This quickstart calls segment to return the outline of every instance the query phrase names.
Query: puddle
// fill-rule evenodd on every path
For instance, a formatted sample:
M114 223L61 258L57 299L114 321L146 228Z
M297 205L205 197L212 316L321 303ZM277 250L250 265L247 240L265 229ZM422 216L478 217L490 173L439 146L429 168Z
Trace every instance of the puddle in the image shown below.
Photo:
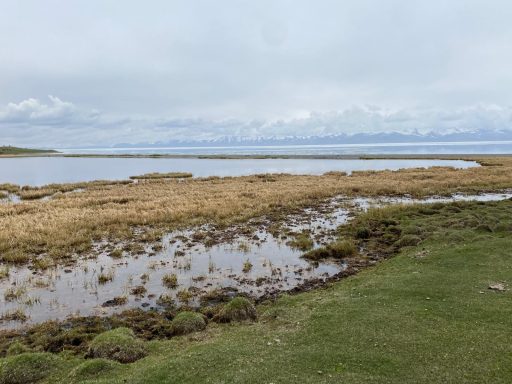
M485 202L506 200L512 198L512 189L498 193L484 193L475 195L471 195L459 193L448 196L434 196L422 199L417 199L410 197L391 197L369 198L356 198L352 200L355 207L365 211L372 207L377 207L392 204L416 204L420 203L424 204L441 203L446 203L460 201L476 201Z
M294 233L306 232L313 239L315 247L325 244L335 239L335 231L338 226L348 221L355 211L388 204L430 203L456 201L494 201L512 198L512 191L476 195L454 195L450 197L433 197L421 200L407 197L359 198L349 199L338 196L317 209L306 209L300 213L288 216L277 232L272 230L272 222L255 219L244 225L234 226L220 231L206 226L186 231L177 231L165 236L157 248L148 245L139 256L112 258L107 250L111 246L105 242L96 244L99 256L89 259L81 259L71 266L59 266L43 271L34 271L27 267L10 267L6 277L4 267L0 265L0 297L1 315L20 309L28 316L27 323L38 323L49 319L62 320L69 316L107 315L130 308L158 308L159 295L168 295L179 304L189 300L189 305L198 305L200 298L217 289L224 289L232 295L242 292L258 297L295 288L312 280L326 279L343 271L348 266L338 261L312 263L300 257L304 252L288 245ZM198 233L214 233L221 242L208 248L197 240ZM166 287L161 280L167 275L176 275L177 287L172 289ZM0 321L0 329L19 327L22 323L14 321ZM123 298L116 303L121 305L111 305L114 298ZM100 274L106 282L100 284Z

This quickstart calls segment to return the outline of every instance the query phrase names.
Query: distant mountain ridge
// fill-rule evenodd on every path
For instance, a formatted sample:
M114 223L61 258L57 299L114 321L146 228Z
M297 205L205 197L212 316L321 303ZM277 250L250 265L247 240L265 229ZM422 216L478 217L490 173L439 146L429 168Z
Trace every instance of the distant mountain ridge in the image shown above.
M115 148L142 148L187 147L220 147L243 146L274 146L307 145L335 145L403 143L452 142L510 141L512 141L512 130L483 130L452 132L443 134L431 132L423 134L416 132L410 133L388 132L370 133L340 134L320 136L301 136L265 137L225 136L213 139L183 140L171 140L163 142L119 143L110 147Z

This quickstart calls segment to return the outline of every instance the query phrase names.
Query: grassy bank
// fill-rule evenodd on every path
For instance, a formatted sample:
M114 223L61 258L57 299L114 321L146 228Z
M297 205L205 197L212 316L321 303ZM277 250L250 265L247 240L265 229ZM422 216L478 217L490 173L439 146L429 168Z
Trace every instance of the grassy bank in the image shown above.
M52 186L29 188L18 193L25 199L32 199L56 193L50 201L31 200L18 204L0 204L0 261L18 263L28 262L43 257L53 260L69 259L91 251L93 241L106 239L112 242L129 241L147 241L148 237L138 238L132 229L142 227L153 232L152 238L157 239L162 232L206 222L221 226L236 222L245 222L252 217L285 213L301 207L314 205L322 200L336 195L361 196L404 195L421 196L459 192L471 193L512 187L512 158L488 158L479 160L486 165L478 168L458 169L436 167L428 169L408 169L399 171L365 172L355 172L349 176L342 173L333 172L320 176L262 175L242 177L177 180L173 179L151 179L129 184L99 183L80 183L81 193L62 193L74 189L76 185ZM0 190L16 190L16 186L3 185Z
M230 324L210 323L205 331L165 340L145 342L146 357L131 364L123 365L106 360L88 360L63 354L45 366L46 382L131 383L341 383L508 383L512 381L512 349L510 342L512 315L510 290L499 292L488 289L490 283L505 282L505 288L512 280L511 258L512 236L512 200L498 203L466 203L374 210L359 218L341 231L344 237L364 243L369 257L380 248L386 252L401 251L398 255L354 276L332 284L324 289L282 298L258 307L259 318L257 322ZM13 358L0 362L0 367L11 364ZM409 246L411 237L416 235L415 246ZM30 364L26 363L23 369L30 372ZM47 355L33 358L49 360Z
M4 156L27 155L34 155L43 154L58 153L56 150L38 149L24 148L9 146L0 146L0 156Z

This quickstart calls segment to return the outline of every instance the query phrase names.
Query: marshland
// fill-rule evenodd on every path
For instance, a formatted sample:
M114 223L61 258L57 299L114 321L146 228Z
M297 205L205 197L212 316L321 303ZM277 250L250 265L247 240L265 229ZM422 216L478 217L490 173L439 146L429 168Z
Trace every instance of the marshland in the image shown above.
M478 248L488 247L496 264L507 263L506 245L511 233L512 157L466 157L451 166L344 172L335 169L319 175L265 174L231 177L198 177L186 171L148 172L121 180L39 185L1 184L0 223L0 352L5 358L1 360L0 382L8 383L18 363L29 369L15 377L81 382L90 378L107 383L113 371L118 382L129 376L136 382L145 382L148 374L155 383L162 365L157 356L173 349L173 365L184 382L193 381L186 368L199 359L210 376L209 366L220 364L219 347L248 357L242 338L262 340L263 364L272 367L271 356L289 350L291 370L299 354L306 351L318 369L304 371L311 376L343 377L355 367L343 356L327 364L317 357L324 354L312 335L336 332L331 321L342 321L348 334L348 350L356 351L365 343L380 345L371 356L404 343L396 334L368 332L373 320L389 317L387 304L397 312L392 315L397 327L409 328L415 315L397 317L411 309L416 284L421 284L432 311L449 311L456 297L467 300L462 284L473 272L470 260L467 273L452 270L453 277L440 286L435 274L448 267L436 255L448 251L449 265L468 262L462 254L475 254L474 264L494 268L485 257L477 261ZM509 267L491 274L476 271L470 286L495 307L499 327L506 325L499 304L508 294ZM491 354L503 345L484 344L482 355ZM372 316L356 327L351 318L368 317L367 309L372 308ZM446 342L419 335L436 349ZM420 280L412 282L406 277L412 267ZM472 317L462 312L461 329ZM440 367L452 376L450 365L443 363ZM313 316L316 311L323 311L327 318ZM230 375L227 366L220 373ZM249 369L247 380L256 372ZM494 284L499 290L487 289ZM339 304L348 310L337 310Z

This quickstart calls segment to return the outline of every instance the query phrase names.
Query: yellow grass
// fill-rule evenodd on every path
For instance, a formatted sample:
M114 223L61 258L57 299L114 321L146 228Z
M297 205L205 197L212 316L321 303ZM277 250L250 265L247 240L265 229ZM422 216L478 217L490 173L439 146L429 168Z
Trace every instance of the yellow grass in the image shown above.
M92 241L103 239L115 241L134 239L133 227L144 227L159 233L181 227L208 222L225 225L253 217L278 211L284 211L308 205L313 205L323 199L337 195L366 196L410 194L416 196L462 192L476 192L512 188L512 158L488 158L483 160L487 166L462 170L447 168L416 169L376 172L358 172L349 177L339 172L319 176L264 175L230 178L187 179L183 180L166 179L147 180L129 184L100 182L79 184L85 191L79 193L61 194L48 201L29 200L16 204L0 204L0 260L14 262L27 262L44 253L55 259L70 258L91 250ZM70 190L70 186L51 186L54 191Z

